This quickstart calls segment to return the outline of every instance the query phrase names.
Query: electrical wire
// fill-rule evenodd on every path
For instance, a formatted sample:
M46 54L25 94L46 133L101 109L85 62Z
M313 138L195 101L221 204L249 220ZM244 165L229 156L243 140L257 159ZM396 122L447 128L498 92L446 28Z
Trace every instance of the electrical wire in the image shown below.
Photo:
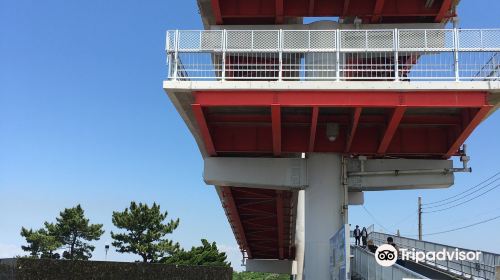
M481 224L498 219L500 218L500 215L489 219L474 223L469 225L456 228L444 231L431 233L425 234L423 234L424 236L435 235L452 232L471 227Z
M449 197L445 199L440 200L428 203L421 204L424 205L430 205L435 204L446 201L461 195L471 191L480 186L484 183L495 177L500 174L500 171L497 172L497 173L483 181L473 187L466 190L453 196Z
M374 220L377 225L378 225L387 232L390 232L387 228L382 225L371 213L363 204L362 206L363 208L370 217Z
M436 208L447 205L452 203L463 199L478 192L479 191L491 185L497 181L500 180L500 177L496 179L480 188L475 191L468 194L464 196L442 204L430 206L428 207L424 207L421 209L427 209Z
M418 215L418 211L413 211L411 214L405 217L396 223L395 223L393 227L395 228L402 223L413 217Z
M462 229L469 228L474 226L492 221L500 218L500 215L482 221L471 224L464 226L447 230L436 232L429 233L425 234L421 234L424 236L435 235L457 231ZM407 234L403 233L402 236L411 237L415 237L419 235L415 234Z
M470 199L460 203L446 208L431 211L421 212L424 213L432 213L439 212L454 208L464 204L482 196L487 193L488 193L493 190L500 186L500 183L492 188Z
M479 220L484 218L488 216L500 214L500 207L495 207L497 208L490 209L487 211L473 212L469 212L469 213L468 217L459 216L453 217L456 219L449 220L443 225L436 228L432 227L430 231L435 231L446 230L449 226L450 225L457 225L467 223L471 223Z

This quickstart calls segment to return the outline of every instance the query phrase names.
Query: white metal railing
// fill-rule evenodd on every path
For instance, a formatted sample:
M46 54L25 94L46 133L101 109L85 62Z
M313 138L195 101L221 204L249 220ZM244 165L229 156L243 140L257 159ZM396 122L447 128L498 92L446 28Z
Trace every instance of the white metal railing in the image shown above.
M500 265L500 254L496 254L488 252L481 251L479 262L463 260L447 260L443 261L439 260L431 261L426 261L425 264L433 266L437 268L466 278L481 279L495 279L495 267ZM417 251L430 252L436 252L444 250L452 252L456 249L468 252L473 250L464 249L452 246L424 241L420 241L415 239L395 236L377 232L370 232L368 239L372 239L376 245L384 244L387 243L387 237L391 236L396 244L401 248L414 249Z
M175 80L341 80L345 80L448 81L500 80L500 29L387 29L383 30L179 30L167 31L166 48L168 59L168 79Z
M384 267L380 265L376 262L374 254L358 246L351 246L351 250L353 257L351 263L352 275L359 278L366 280L386 280L417 279L429 279L415 272L405 268L397 264L388 267Z

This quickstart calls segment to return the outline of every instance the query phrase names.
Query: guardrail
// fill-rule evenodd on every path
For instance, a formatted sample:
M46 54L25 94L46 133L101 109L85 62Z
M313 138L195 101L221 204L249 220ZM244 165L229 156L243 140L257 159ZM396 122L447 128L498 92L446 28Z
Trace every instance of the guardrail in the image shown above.
M500 80L500 29L386 29L384 30L179 30L167 31L166 48L168 59L168 79L175 80L280 80L330 80L339 81L352 80L437 81L449 81Z
M375 259L374 254L360 247L356 246L351 246L351 250L353 257L351 264L352 272L353 276L361 278L365 280L380 279L388 280L415 279L429 279L417 273L405 268L397 264L388 267L384 267L376 263Z
M426 264L462 277L470 279L495 279L495 267L500 265L500 255L488 252L481 251L480 260L476 262L464 260L447 260L443 261L437 260L423 262ZM400 248L413 249L417 251L430 252L436 252L444 250L452 253L456 249L468 252L477 252L473 250L424 241L408 238L395 236L377 232L370 232L368 239L372 239L376 245L385 244L388 236L393 237L394 241Z

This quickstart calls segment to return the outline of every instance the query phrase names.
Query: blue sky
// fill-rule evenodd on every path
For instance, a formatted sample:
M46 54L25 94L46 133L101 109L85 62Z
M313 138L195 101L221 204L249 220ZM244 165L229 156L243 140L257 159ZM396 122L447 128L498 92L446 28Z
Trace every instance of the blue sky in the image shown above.
M156 201L174 218L180 217L180 227L171 237L187 248L199 244L202 237L216 242L230 254L234 267L239 269L239 251L215 191L202 182L202 160L195 142L162 89L162 81L166 75L164 46L166 29L202 29L195 1L148 0L68 1L2 0L0 4L0 214L0 258L22 253L19 248L23 241L19 234L21 226L39 228L45 220L53 221L61 209L81 203L93 223L104 223L106 234L96 243L95 260L104 260L104 244L110 244L111 212L125 209L131 200L150 203ZM464 190L498 171L498 146L500 115L496 114L483 123L468 140L474 173L456 175L456 186L446 190L376 192L365 194L365 206L386 228L400 228L402 233L416 234L416 217L393 226L416 210L417 196L422 195L425 202L447 197ZM424 233L438 231L472 223L500 214L498 199L500 192L496 190L489 195L450 211L424 216ZM500 220L465 230L429 238L434 241L500 252L500 244L492 239L500 230ZM462 28L500 27L498 16L500 2L496 0L463 0L459 10ZM361 207L351 207L350 223L367 225L375 222ZM108 260L136 260L135 256L122 255L110 250ZM492 238L483 238L488 233Z

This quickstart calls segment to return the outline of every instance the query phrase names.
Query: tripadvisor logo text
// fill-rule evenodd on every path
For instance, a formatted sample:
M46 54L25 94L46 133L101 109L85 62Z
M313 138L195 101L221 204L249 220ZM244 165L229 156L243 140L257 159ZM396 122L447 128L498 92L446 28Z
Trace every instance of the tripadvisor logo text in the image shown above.
M464 251L457 249L450 251L443 249L439 251L428 251L426 252L413 249L400 248L399 253L392 245L384 244L377 248L375 254L375 258L378 264L386 267L391 266L396 263L397 259L399 258L404 261L408 259L417 263L427 261L474 261L476 262L480 260L481 251Z

